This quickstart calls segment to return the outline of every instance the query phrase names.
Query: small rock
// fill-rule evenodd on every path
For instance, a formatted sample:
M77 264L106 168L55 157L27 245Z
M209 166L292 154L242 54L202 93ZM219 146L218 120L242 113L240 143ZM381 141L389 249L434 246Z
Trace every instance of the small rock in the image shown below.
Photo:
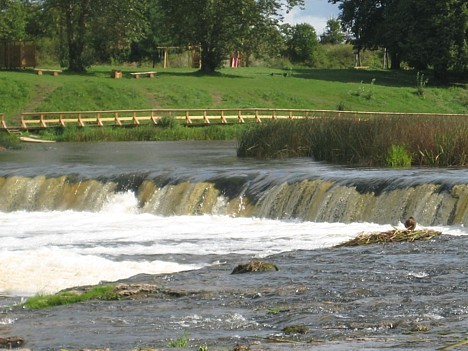
M240 265L239 265L233 270L231 274L237 274L253 272L279 271L278 267L274 264L270 262L255 260L253 260L246 264Z
M17 348L23 345L24 343L24 339L21 337L9 337L3 338L5 337L0 337L0 347L3 348L11 349L12 348Z
M304 334L308 333L309 329L307 326L301 325L291 325L291 326L284 327L282 331L286 334Z
M233 351L246 351L250 350L250 346L249 345L245 345L237 344L233 349Z

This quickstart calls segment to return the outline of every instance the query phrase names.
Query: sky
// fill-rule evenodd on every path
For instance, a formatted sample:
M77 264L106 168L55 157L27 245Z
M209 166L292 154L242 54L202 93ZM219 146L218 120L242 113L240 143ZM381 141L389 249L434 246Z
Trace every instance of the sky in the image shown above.
M318 35L322 34L326 26L327 21L332 18L337 18L339 13L338 5L331 4L326 0L305 0L305 8L306 9L302 10L298 7L294 8L291 12L285 15L284 22L291 24L308 23L314 27Z

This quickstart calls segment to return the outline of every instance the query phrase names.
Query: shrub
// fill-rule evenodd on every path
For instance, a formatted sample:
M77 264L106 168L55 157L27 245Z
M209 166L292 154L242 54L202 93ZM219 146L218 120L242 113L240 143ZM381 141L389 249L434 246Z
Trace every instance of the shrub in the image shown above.
M425 87L429 80L426 78L425 77L424 73L417 72L416 81L416 91L417 95L422 96L424 96Z
M178 337L178 338L174 340L170 340L167 345L167 347L176 348L183 348L187 347L189 340L189 338L187 334L185 332L184 334Z
M177 121L174 117L170 116L163 116L158 122L158 126L168 129L175 128L177 125Z
M401 145L391 145L390 149L387 156L387 165L391 167L407 167L411 166L412 162L412 157L408 153L405 147Z

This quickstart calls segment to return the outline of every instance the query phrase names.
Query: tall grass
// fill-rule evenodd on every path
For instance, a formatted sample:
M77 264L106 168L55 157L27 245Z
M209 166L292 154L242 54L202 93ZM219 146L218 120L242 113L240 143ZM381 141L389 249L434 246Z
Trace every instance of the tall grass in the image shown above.
M4 148L7 149L13 149L18 148L20 147L19 143L20 145L19 139L17 135L9 134L5 132L0 131L0 149Z
M274 121L248 130L243 134L239 143L238 155L242 157L275 158L286 157L310 156L320 161L325 161L333 163L372 166L406 166L410 165L427 166L468 166L468 119L461 117L417 117L409 115L405 117L396 117L376 118L365 120L337 118L300 120L292 123L288 121Z
M167 124L158 125L156 126L152 125L130 126L126 128L122 127L71 127L59 128L54 131L55 135L50 136L51 130L46 130L38 133L45 138L52 139L61 142L90 142L113 141L158 141L181 140L237 140L240 136L244 126L240 125L226 125L224 126L216 125L200 127L194 126L190 127L175 123L168 120Z

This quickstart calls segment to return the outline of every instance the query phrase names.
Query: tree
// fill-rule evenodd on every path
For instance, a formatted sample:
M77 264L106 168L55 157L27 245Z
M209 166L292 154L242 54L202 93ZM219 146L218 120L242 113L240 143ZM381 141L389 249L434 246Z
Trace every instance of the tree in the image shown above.
M146 29L142 38L133 42L130 56L130 60L135 61L140 61L145 58L151 60L154 68L156 63L161 60L161 53L159 47L164 47L175 46L169 34L162 24L162 18L160 12L156 6L148 6L146 14L146 18L149 24Z
M159 6L165 18L164 23L179 45L200 45L202 64L201 71L210 73L221 67L222 63L232 50L238 50L242 43L246 43L245 38L252 42L252 37L257 33L266 33L262 28L266 28L277 23L282 9L290 9L295 6L304 4L304 0L190 0L158 0Z
M27 34L26 33L27 19L28 17L27 6L20 1L16 0L0 0L0 40L14 41L18 40L22 40L26 39Z
M361 51L365 49L372 49L378 47L380 43L380 38L383 31L383 20L386 4L386 0L330 0L328 1L335 4L339 3L339 8L341 11L339 18L343 26L352 36L352 42L357 53L357 65L361 65L360 58Z
M287 35L286 45L287 54L291 61L295 63L305 63L310 66L312 66L316 60L316 56L319 48L319 43L315 29L309 24L304 23L302 24L298 24L290 28Z
M142 28L147 24L143 15L146 5L146 1L130 0L45 0L45 11L50 11L57 14L56 20L59 24L60 31L65 33L67 46L68 64L68 70L81 72L85 71L86 67L94 61L95 57L92 50L96 47L99 52L104 51L107 56L113 56L116 51L128 49L132 41L139 37L143 32Z
M436 78L440 81L444 82L448 80L447 74L449 69L455 69L466 70L466 64L467 60L466 51L468 35L468 4L462 0L411 0L411 6L407 10L411 17L412 21L406 32L408 39L406 45L402 45L404 52L404 59L417 68L422 69L429 67L433 67Z
M420 69L432 67L437 78L443 81L447 79L447 73L449 69L467 70L468 36L468 3L464 0L329 0L329 2L338 3L341 12L339 17L345 27L353 36L353 43L358 53L363 49L385 48L389 51L393 69L400 68L400 62L404 60L414 67Z
M341 28L341 24L339 20L337 19L332 19L334 18L327 20L327 24L324 32L320 37L320 42L323 44L333 44L331 45L341 44L344 42L346 37Z

